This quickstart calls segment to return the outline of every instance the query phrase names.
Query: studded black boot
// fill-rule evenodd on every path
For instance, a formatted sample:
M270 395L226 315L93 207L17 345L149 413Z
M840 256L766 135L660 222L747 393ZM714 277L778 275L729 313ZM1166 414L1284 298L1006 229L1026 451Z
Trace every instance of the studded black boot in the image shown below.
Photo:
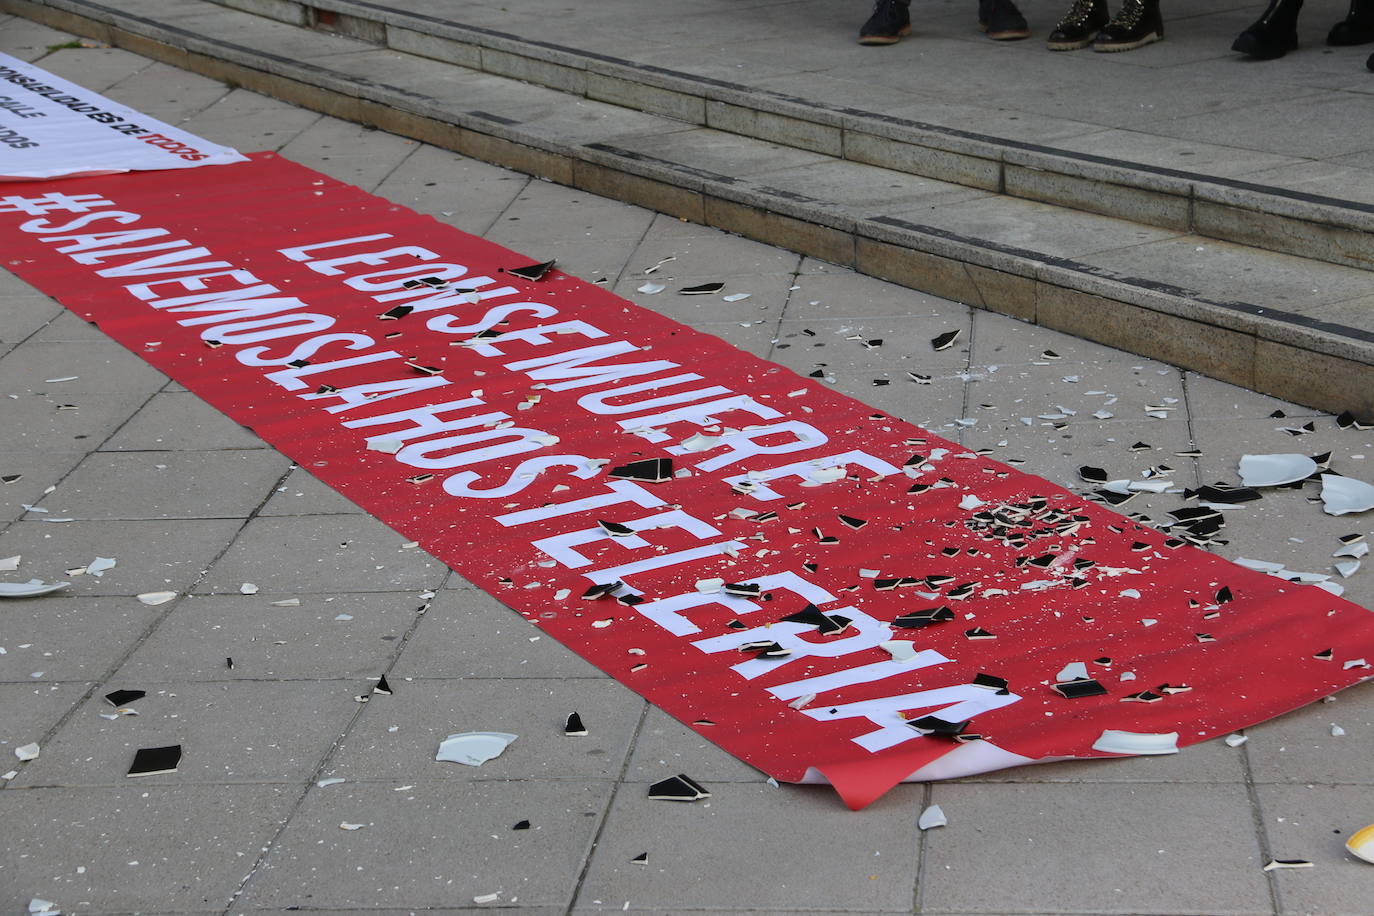
M1098 33L1111 20L1106 0L1074 0L1073 4L1049 35L1047 41L1047 49L1054 51L1061 51L1081 49L1091 44Z
M1351 46L1374 42L1374 0L1351 0L1349 11L1346 19L1335 24L1331 29L1327 38L1327 44L1334 46Z
M1231 49L1258 60L1269 60L1281 57L1298 46L1296 24L1303 0L1271 0L1269 6L1258 20L1238 36Z
M866 45L888 45L896 43L911 30L909 7L910 0L876 0L873 13L861 28L859 43Z
M1100 52L1112 52L1132 50L1162 39L1163 35L1162 18L1159 9L1159 0L1125 0L1119 12L1100 30L1093 43L1093 50Z

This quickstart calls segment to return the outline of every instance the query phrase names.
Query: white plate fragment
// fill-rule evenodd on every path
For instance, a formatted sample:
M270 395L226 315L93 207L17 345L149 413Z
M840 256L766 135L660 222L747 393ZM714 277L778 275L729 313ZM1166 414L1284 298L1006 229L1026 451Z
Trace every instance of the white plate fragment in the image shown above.
M64 581L48 583L37 578L24 583L14 583L0 582L0 598L18 598L39 596L51 593L66 587L71 583Z
M1056 683L1061 683L1084 679L1088 679L1089 675L1085 662L1071 662L1059 671L1056 676Z
M1232 734L1227 736L1224 740L1228 746L1233 748L1238 747L1244 744L1248 741L1248 736L1239 734Z
M931 805L924 810L919 817L918 822L919 829L926 830L946 826L948 822L947 818L942 809L939 805Z
M471 732L449 735L439 746L435 761L448 761L470 766L479 766L486 762L499 756L518 736L513 734L496 732Z
M61 909L55 903L39 898L32 898L29 902L27 911L30 916L63 916Z
M916 658L918 654L912 641L900 640L891 640L880 643L878 647L890 653L894 662L908 662Z
M0 572L4 572L17 571L21 559L21 555L16 555L11 557L0 559Z
M35 759L40 755L40 746L36 743L32 743L19 747L14 750L15 756L22 761L27 761Z
M139 594L137 597L140 602L146 605L155 606L166 603L176 598L178 593L174 591L157 591Z
M1092 749L1109 753L1136 755L1161 755L1178 753L1178 732L1162 733L1139 733L1120 730L1106 729L1093 745Z
M1322 488L1321 495L1324 511L1332 515L1339 515L1363 512L1374 508L1374 486L1362 481L1331 474L1326 474L1321 477Z
M1249 487L1269 487L1278 486L1306 479L1318 470L1318 466L1312 458L1299 454L1271 454L1269 455L1243 455L1238 465L1242 484Z
M650 295L660 293L666 289L666 285L652 282L647 280L644 284L638 287L637 291L643 294Z
M113 558L97 557L85 568L86 574L98 577L102 577L104 572L117 566L117 560Z
M1360 830L1353 834L1346 843L1346 849L1357 857L1374 865L1374 824Z
M1343 578L1347 578L1353 575L1361 567L1361 561L1356 558L1351 560L1339 561L1333 564L1335 569Z

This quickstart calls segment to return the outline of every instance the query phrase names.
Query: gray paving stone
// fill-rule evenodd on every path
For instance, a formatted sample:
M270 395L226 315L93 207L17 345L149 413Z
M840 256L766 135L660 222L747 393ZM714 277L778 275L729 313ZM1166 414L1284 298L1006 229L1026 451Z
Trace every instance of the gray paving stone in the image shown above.
M779 907L810 908L824 900L838 909L909 911L913 899L912 862L917 856L918 832L913 828L920 810L921 787L901 786L864 812L860 834L826 840L840 803L829 789L812 786L775 788L763 783L706 782L710 800L689 804L648 800L646 782L625 782L617 795L577 900L579 906L621 906L625 901L675 912L691 909L749 912ZM646 850L649 854L648 866L632 864L630 860ZM678 771L669 765L659 774L666 777ZM760 862L756 867L740 867L740 862ZM760 881L760 869L766 869L769 878Z
M155 63L109 87L105 95L142 113L177 126L181 122L212 105L231 91L224 83L162 63Z
M237 148L246 152L279 149L321 118L318 114L242 88L232 91L198 112L180 126L200 137Z
M486 593L469 586L465 589L444 589L431 603L393 668L398 677L457 679L486 678L536 678L605 679L607 675Z
M89 519L222 518L247 518L266 498L291 462L277 452L261 448L223 451L175 452L171 451L103 452L91 455L66 478L56 492L44 498L42 505L53 514Z
M659 709L651 706L638 733L625 777L631 783L651 783L672 774L683 773L704 784L721 782L744 783L764 783L767 778L765 774L731 755L691 728Z
M258 518L250 522L196 590L203 594L236 594L245 581L258 585L263 594L289 596L321 591L389 591L434 588L443 582L444 568L419 550L402 548L405 538L371 518L347 516L317 516L311 517ZM307 550L308 562L295 553L303 547Z
M107 346L111 341L93 322L89 322L64 308L54 319L43 326L32 338L32 342L64 342L69 341L96 342Z
M414 592L339 594L311 592L299 596L300 606L274 607L275 596L187 596L133 653L117 673L117 680L151 682L238 679L345 679L358 682L360 693L363 679L380 675L413 621L422 600ZM225 658L234 658L234 669L227 669Z
M42 450L35 448L7 449L0 450L0 475L20 474L22 479L0 486L0 515L6 522L15 520L25 515L24 505L36 505L42 498L46 489L60 482L84 457L83 451L79 450L80 443L74 442L64 450Z
M263 867L253 876L235 909L266 907L341 908L363 899L378 907L442 908L471 903L474 897L498 892L505 907L538 912L540 907L566 907L609 791L608 784L592 781L534 780L517 783L482 781L423 781L402 790L402 784L341 784L312 790ZM522 818L532 821L529 831L510 830ZM360 830L340 830L339 823L364 824Z
M399 165L378 187L375 193L467 232L482 234L504 213L531 182L529 178L489 164L466 158L452 152L425 145Z
M291 160L323 172L336 179L370 191L389 175L406 157L413 153L418 144L414 141L330 117L323 117L313 123L280 148L281 154Z
M60 305L37 295L21 293L11 294L0 291L0 342L13 344L22 341L38 331L64 311Z
M295 467L289 473L261 510L261 516L361 515L365 513L354 503L316 478L303 468Z
M1257 790L1265 829L1275 858L1312 860L1315 868L1276 873L1273 877L1284 914L1322 913L1337 916L1358 916L1369 908L1367 902L1374 893L1374 870L1365 862L1353 858L1343 847L1350 834L1374 822L1374 811L1367 786L1303 786L1258 786Z
M1282 783L1367 784L1374 781L1374 775L1366 764L1374 744L1374 698L1368 690L1355 688L1336 695L1334 702L1314 704L1247 729L1250 740L1246 745L1254 781L1258 783ZM1343 736L1332 736L1333 724L1345 731Z
M51 53L47 50L51 45L64 44L73 40L73 36L18 17L8 17L0 31L0 53L5 53L28 62L34 62Z
M9 652L0 658L0 682L100 680L141 637L148 626L165 610L145 605L134 598L121 596L75 597L60 595L7 600L3 642ZM70 577L79 588L84 577ZM31 575L42 576L47 572L35 569ZM46 574L62 576L61 570ZM32 677L38 672L42 673L40 680Z
M112 689L144 689L149 695L131 704L140 714L111 721L99 717L111 709L101 695L94 696L44 745L44 753L11 782L16 787L122 785L128 783L127 771L138 748L181 744L183 756L175 773L139 777L142 783L177 785L259 782L300 784L310 776L357 710L353 695L359 687L345 681L197 683L132 683L122 680L107 682Z
M123 391L140 392L150 395L166 383L166 377L113 341L92 339L87 341L28 341L7 355L0 369L0 390L14 393L27 392L43 393L54 398L75 398L79 395L119 393ZM47 379L74 377L72 381L49 383Z
M236 423L196 395L186 392L165 392L156 394L112 436L102 444L102 451L156 452L163 451L263 450L269 447L250 430Z
M529 678L438 680L389 680L395 695L374 697L326 767L324 776L360 780L435 780L465 782L484 780L577 780L614 778L620 771L646 703L622 685L606 680ZM496 731L519 735L500 757L477 767L434 760L439 744L450 735L471 731ZM579 712L590 735L570 738L562 733L569 713Z
M1196 420L1251 418L1266 418L1276 410L1282 410L1288 417L1302 418L1298 425L1307 422L1310 418L1322 416L1321 412L1311 408L1242 388L1189 371L1185 377L1190 417Z
M486 234L487 238L502 244L511 244L507 240L524 241L553 238L561 240L586 239L602 242L621 239L640 240L655 214L635 206L605 199L580 190L545 182L532 182L520 191Z
M273 786L188 786L128 784L116 787L27 789L0 791L0 816L11 827L0 841L0 905L10 912L22 912L31 897L66 901L60 906L98 913L161 912L192 913L221 912L228 906L248 864L286 816L295 789Z
M78 702L90 683L84 682L69 682L60 684L42 683L26 683L0 684L0 756L4 761L6 768L3 772L18 768L13 752L15 748L31 743L43 744L47 732Z
M927 834L925 855L938 865L925 870L921 906L938 912L1221 914L1269 914L1271 907L1245 787L1239 784L1035 785L950 784L936 786L931 798L945 810L950 825ZM1016 862L1014 869L989 868L989 862ZM1111 841L1104 841L1102 831L1112 831ZM1167 819L1156 816L1159 810L1169 810Z
M57 49L45 55L38 61L43 69L67 80L102 93L121 81L153 64L147 59L122 49L107 47Z
M58 578L65 569L88 565L98 556L113 557L119 564L99 578L81 575L67 594L74 597L84 595L134 595L150 591L183 590L197 580L210 561L227 546L243 523L234 520L78 521L60 524L31 521L33 513L0 533L0 556L24 555L24 568L47 579Z

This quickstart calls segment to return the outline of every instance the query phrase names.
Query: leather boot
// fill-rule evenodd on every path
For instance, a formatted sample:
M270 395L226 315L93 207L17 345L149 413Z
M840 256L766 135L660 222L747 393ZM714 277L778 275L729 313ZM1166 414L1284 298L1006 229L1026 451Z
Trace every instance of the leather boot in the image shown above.
M1269 6L1257 21L1240 34L1233 44L1231 49L1258 60L1269 60L1281 57L1298 46L1296 24L1303 0L1271 0Z
M1091 44L1098 33L1111 20L1106 0L1075 0L1048 37L1047 48L1053 51L1074 50L1084 48Z
M1093 50L1099 52L1113 52L1131 50L1162 39L1163 35L1162 19L1159 8L1159 0L1124 0L1121 9L1100 31L1093 42Z
M1337 23L1331 28L1327 38L1327 44L1334 46L1351 46L1374 42L1374 0L1351 0L1348 14L1345 20Z

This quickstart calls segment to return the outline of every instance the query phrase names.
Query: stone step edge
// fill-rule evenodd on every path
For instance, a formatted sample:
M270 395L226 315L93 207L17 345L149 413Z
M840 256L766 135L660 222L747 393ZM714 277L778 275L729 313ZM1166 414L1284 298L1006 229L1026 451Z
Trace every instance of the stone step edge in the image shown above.
M213 3L304 27L319 28L395 50L537 84L575 95L754 138L971 187L1366 270L1374 270L1374 205L1066 150L821 103L775 91L757 89L415 13L393 10L361 0L208 0ZM78 0L45 0L57 6L96 5Z
M1120 276L1101 268L885 217L863 219L817 202L603 144L569 145L523 132L517 127L457 113L442 113L414 93L121 14L113 23L38 0L0 0L0 10L105 42L157 60L347 120L364 123L483 160L799 252L896 283L1045 326L1320 409L1374 417L1374 332L1325 323L1247 303L1214 301L1166 284Z

